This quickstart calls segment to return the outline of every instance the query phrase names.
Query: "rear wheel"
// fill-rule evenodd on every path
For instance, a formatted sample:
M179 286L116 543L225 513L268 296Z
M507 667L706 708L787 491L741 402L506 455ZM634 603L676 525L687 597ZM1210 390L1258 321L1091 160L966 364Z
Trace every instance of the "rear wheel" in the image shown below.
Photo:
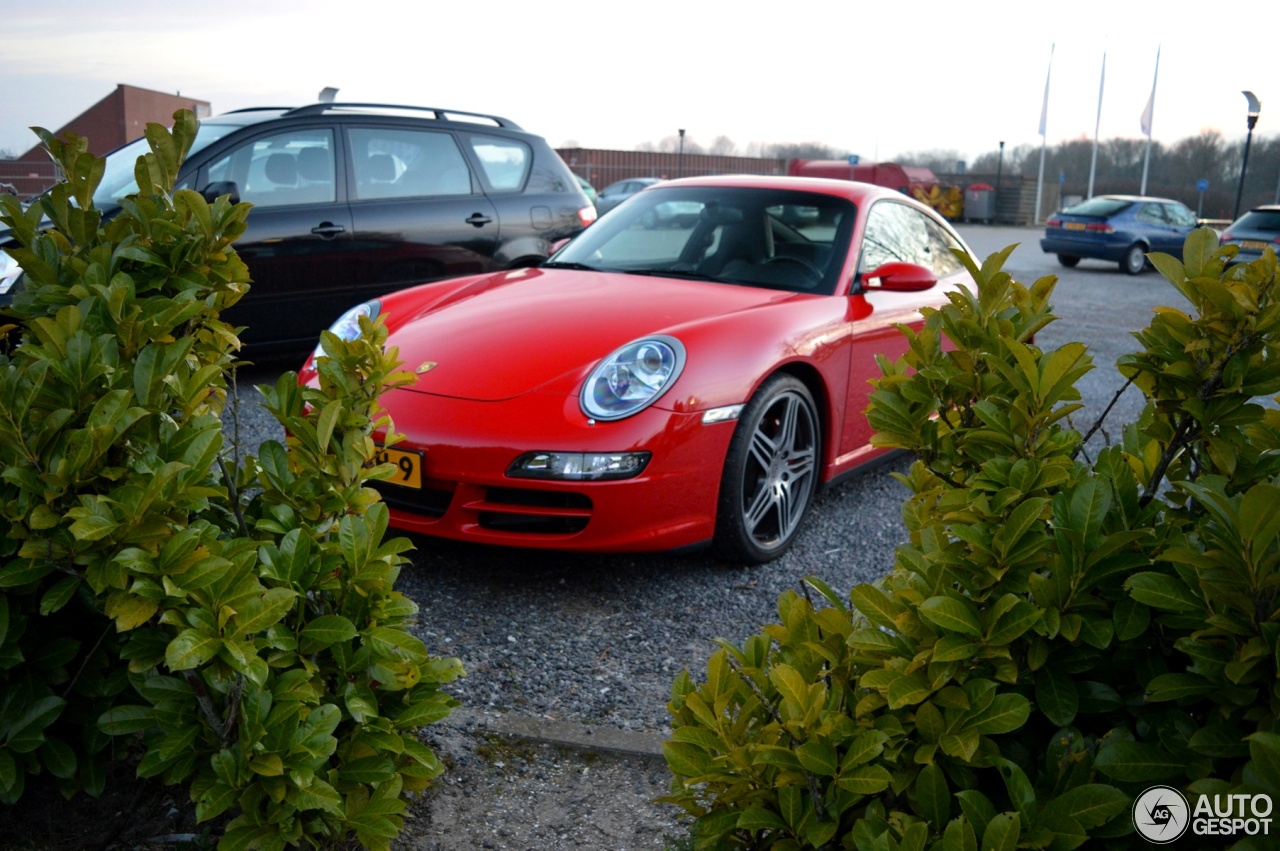
M1119 261L1121 270L1130 275L1138 275L1144 270L1146 263L1146 255L1144 246L1140 244L1134 244L1127 250L1123 260Z
M1080 258L1072 255L1058 254L1057 259L1061 265L1067 268L1075 268L1079 262Z
M716 524L716 544L723 555L735 561L752 564L767 562L781 556L791 545L812 502L818 478L820 435L816 405L804 384L792 376L779 374L766 381L742 412L726 457L720 490Z

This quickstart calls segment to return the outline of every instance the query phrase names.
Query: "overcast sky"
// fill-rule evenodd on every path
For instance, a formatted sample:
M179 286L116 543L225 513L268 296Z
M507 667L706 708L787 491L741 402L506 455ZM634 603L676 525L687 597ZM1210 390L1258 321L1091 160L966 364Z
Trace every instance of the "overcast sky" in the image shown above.
M492 113L509 118L557 145L627 149L674 134L680 127L704 147L723 134L738 144L817 141L886 162L904 151L955 150L967 160L1005 143L1038 145L1045 80L1053 48L1046 140L1093 138L1104 50L1106 65L1100 136L1141 138L1140 118L1151 93L1158 47L1161 51L1152 137L1167 144L1211 128L1233 141L1246 133L1246 88L1263 101L1258 135L1280 134L1280 73L1274 59L1275 3L1235 0L1221 18L1211 5L1174 0L1051 3L982 1L724 3L719 0L552 2L393 0L281 3L239 0L44 0L8 3L0 22L0 148L18 154L35 143L30 124L56 130L121 84L181 93L211 102L214 114L253 105L294 105L313 101L323 86L338 86L340 100L413 104Z

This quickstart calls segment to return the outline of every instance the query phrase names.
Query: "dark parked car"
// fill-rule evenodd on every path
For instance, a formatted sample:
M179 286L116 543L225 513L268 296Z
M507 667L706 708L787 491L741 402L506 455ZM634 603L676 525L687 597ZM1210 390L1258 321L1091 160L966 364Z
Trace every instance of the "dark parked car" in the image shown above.
M1249 262L1260 258L1264 250L1269 246L1280 254L1280 205L1267 205L1252 209L1239 219L1231 224L1220 236L1220 245L1233 244L1239 245L1240 249L1235 258L1236 262Z
M597 214L602 215L637 193L650 186L662 182L660 178L651 178L633 178L615 182L599 192L596 202Z
M432 108L363 104L319 103L295 108L254 108L205 119L179 176L179 184L213 198L224 193L253 204L247 231L236 244L253 277L251 291L226 317L232 324L248 326L242 338L253 354L310 350L319 334L351 305L411 284L540 264L549 255L552 244L579 232L595 218L595 210L562 160L541 138L500 117ZM108 155L105 173L94 203L109 216L118 209L118 199L135 191L134 164L147 145L140 139ZM5 256L0 270L0 307L10 302L14 288L12 262Z
M1040 244L1045 253L1056 254L1061 264L1069 268L1076 266L1082 257L1118 262L1121 270L1131 275L1138 275L1146 266L1146 254L1157 251L1180 257L1186 236L1197 226L1197 218L1189 208L1175 200L1138 196L1107 195L1093 198L1059 212L1046 221L1045 235Z

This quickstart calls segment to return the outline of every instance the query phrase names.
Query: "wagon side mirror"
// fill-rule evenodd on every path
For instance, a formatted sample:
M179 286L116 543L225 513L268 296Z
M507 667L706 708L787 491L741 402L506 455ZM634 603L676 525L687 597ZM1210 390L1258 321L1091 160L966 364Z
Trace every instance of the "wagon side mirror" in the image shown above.
M861 287L863 291L879 290L901 292L921 291L936 286L937 280L932 270L918 264L896 261L884 264L861 276Z
M234 181L215 181L205 186L200 193L203 198L208 202L212 202L222 195L229 195L231 204L236 204L240 202L240 195L237 183Z

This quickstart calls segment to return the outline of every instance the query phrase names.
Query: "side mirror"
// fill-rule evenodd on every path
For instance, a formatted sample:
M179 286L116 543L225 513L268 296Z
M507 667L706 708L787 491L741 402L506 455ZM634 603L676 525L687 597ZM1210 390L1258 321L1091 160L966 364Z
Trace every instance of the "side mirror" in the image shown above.
M207 201L212 202L222 195L229 195L231 204L235 204L240 202L240 196L237 183L233 181L216 181L209 184L202 189L200 193L203 198Z
M879 290L901 292L909 292L926 290L936 285L937 279L931 270L918 264L896 261L884 264L873 270L862 275L862 287L864 291Z
M553 255L559 251L572 240L566 237L558 240L552 243L549 250L549 256Z

